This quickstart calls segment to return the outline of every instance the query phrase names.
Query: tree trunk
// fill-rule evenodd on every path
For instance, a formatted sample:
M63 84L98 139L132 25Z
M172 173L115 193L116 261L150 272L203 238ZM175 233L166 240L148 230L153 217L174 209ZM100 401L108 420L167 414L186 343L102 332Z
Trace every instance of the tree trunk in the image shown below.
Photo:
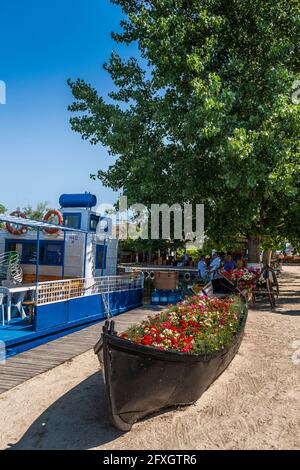
M248 240L248 263L260 263L260 238L258 237L249 237Z
M263 256L263 263L268 265L270 266L271 261L272 251L271 249L268 249L264 251Z

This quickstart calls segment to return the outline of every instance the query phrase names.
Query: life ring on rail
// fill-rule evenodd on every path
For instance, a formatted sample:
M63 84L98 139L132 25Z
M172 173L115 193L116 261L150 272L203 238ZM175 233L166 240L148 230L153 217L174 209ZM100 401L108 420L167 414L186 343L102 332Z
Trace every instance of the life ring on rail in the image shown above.
M28 227L27 226L10 223L8 223L7 221L6 226L7 231L14 235L21 235L26 233L28 229ZM22 212L18 210L16 210L9 215L26 219L26 215Z
M58 219L58 225L63 225L63 216L61 212L59 210L53 209L54 210L49 210L45 215L43 219L47 223L52 216L56 216ZM59 232L59 229L53 228L45 228L45 231L49 234L55 234Z
M191 277L190 273L189 272L185 272L184 277L184 278L186 282L190 281Z

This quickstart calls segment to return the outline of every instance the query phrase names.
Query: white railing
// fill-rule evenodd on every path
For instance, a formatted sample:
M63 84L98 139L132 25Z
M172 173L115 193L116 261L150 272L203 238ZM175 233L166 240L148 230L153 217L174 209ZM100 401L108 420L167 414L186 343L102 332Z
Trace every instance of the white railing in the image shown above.
M41 305L59 301L67 300L73 298L98 294L107 294L114 292L139 289L143 288L144 282L144 276L140 273L133 273L119 276L106 276L94 278L81 278L44 282L38 284L36 295L36 304Z

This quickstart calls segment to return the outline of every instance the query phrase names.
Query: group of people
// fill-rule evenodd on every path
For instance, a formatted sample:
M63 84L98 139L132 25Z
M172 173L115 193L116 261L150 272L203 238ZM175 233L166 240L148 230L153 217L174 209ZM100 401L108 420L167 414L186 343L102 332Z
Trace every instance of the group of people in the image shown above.
M220 254L216 252L214 252L208 264L205 256L200 256L198 263L198 273L200 280L204 281L211 280L219 269L223 266L225 271L229 272L236 268L241 268L244 264L243 259L240 257L235 260L230 254L226 255L222 261Z
M201 256L198 262L198 273L200 280L204 281L209 280L211 280L217 271L221 266L221 259L218 253L216 251L212 256L210 261L208 265L205 256Z

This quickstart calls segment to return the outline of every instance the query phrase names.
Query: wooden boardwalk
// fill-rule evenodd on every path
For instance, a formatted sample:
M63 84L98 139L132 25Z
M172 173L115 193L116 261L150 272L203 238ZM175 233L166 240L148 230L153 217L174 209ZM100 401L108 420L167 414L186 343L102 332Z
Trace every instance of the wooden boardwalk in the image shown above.
M102 321L89 327L47 343L8 359L5 363L0 363L0 394L5 392L30 379L35 376L47 371L93 348L100 336L104 322ZM116 325L116 329L119 333L124 330L155 312L160 310L160 307L145 306L122 314L114 318Z

